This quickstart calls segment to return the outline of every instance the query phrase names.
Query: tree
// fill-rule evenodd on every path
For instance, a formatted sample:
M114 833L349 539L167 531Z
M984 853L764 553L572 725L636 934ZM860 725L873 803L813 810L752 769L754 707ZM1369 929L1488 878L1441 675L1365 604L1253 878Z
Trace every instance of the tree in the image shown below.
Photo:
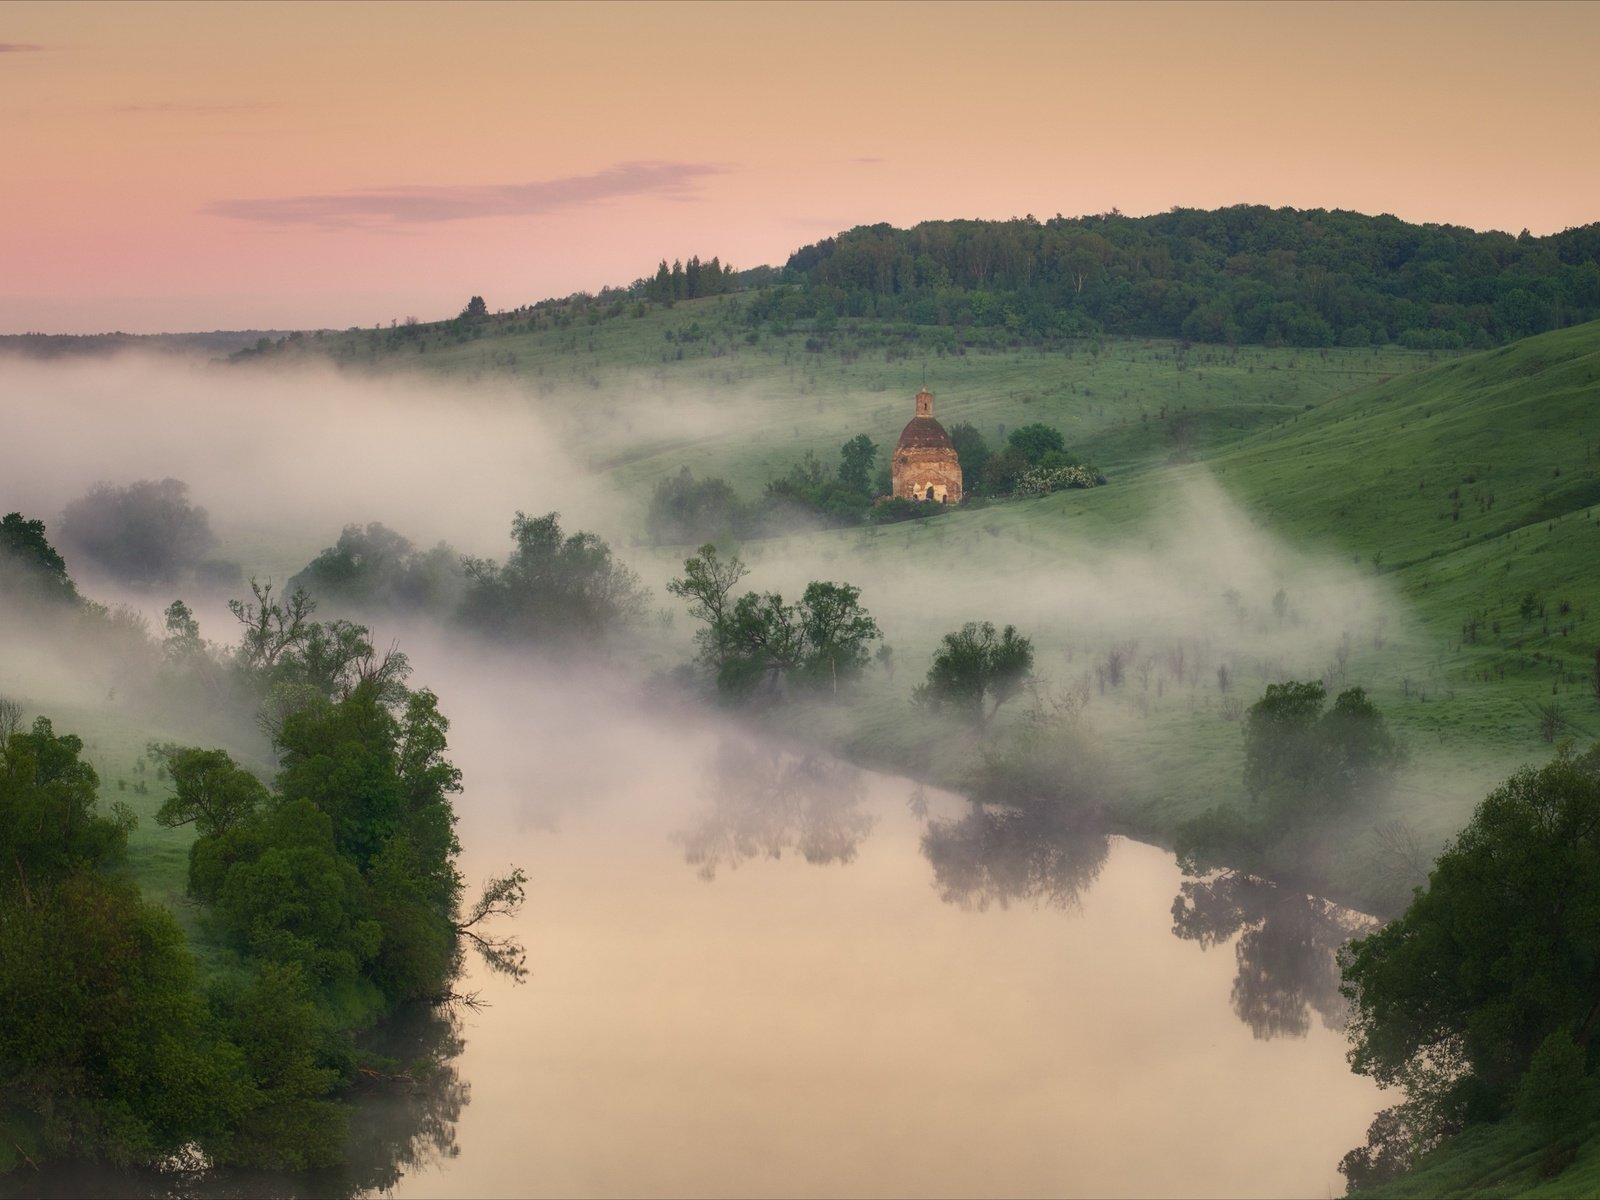
M168 911L142 901L135 886L102 873L122 856L133 814L119 805L109 818L94 812L98 779L81 757L82 741L73 735L56 735L49 719L40 716L29 732L12 731L0 748L0 1128L0 1172L16 1165L19 1157L37 1161L62 1155L127 1162L145 1161L215 1128L218 1064L208 1052L203 1005L181 931Z
M985 464L992 453L981 433L971 422L961 422L949 428L949 435L957 453L963 477L969 490L975 490L980 484Z
M702 661L714 674L720 690L729 694L746 694L763 684L770 693L784 680L837 690L839 683L856 679L870 662L868 644L882 636L875 621L860 603L860 589L851 585L819 581L809 583L798 604L786 604L779 593L748 593L732 601L732 589L747 572L737 556L721 561L712 545L685 562L685 575L668 583L670 593L691 601L691 614L704 624L698 635Z
M467 625L489 635L576 642L603 638L642 614L646 595L634 573L614 558L605 540L584 530L566 536L555 512L532 518L519 511L512 522L513 551L502 568L492 560L468 558L464 564L469 582L459 615Z
M1031 677L1033 662L1032 640L1021 636L1008 624L998 636L992 622L968 622L958 631L946 634L932 661L925 683L917 688L915 698L936 708L947 704L968 715L981 728L986 728L1002 705L1021 691ZM986 713L985 702L993 702Z
M12 512L0 519L0 588L4 588L13 579L50 597L73 602L79 599L75 586L67 574L65 561L46 539L46 527L44 521L25 519L20 512Z
M28 732L12 732L0 748L0 882L0 905L14 895L31 908L35 890L45 881L58 881L76 870L97 868L120 858L135 817L125 805L115 805L109 818L95 812L99 779L91 765L81 760L83 741L73 734L56 735L51 720L40 715Z
M334 546L324 549L313 561L287 581L290 593L303 590L321 601L333 601L368 609L420 610L443 616L455 609L465 583L459 555L443 542L426 551L417 550L407 538L375 521L364 526L346 524Z
M659 481L654 490L646 520L652 540L659 544L704 542L712 538L740 534L747 524L746 514L731 486L724 479L713 477L697 481L686 465L676 476Z
M148 749L151 757L163 763L174 785L174 794L166 800L156 814L157 823L168 829L194 823L197 838L222 834L266 804L270 796L265 785L253 775L237 766L225 751L152 743Z
M827 685L836 695L840 681L852 681L860 676L870 661L868 643L881 638L881 633L875 621L859 603L860 589L852 585L812 580L807 586L798 607L798 618L802 651L798 665L800 677L814 686Z
M1440 855L1428 883L1401 917L1348 946L1342 957L1345 994L1353 1006L1351 1067L1387 1086L1404 1086L1411 1123L1425 1132L1453 1128L1464 1120L1494 1119L1507 1109L1540 1049L1561 1029L1587 1052L1600 1016L1600 956L1595 949L1594 930L1600 927L1600 745L1580 757L1564 749L1543 769L1522 768L1481 803L1466 828ZM1560 1062L1551 1062L1546 1074L1558 1079Z
M696 636L701 648L702 661L714 671L719 671L731 647L731 591L749 570L735 554L723 560L713 544L701 546L698 554L684 561L684 575L667 583L668 593L690 602L690 615L703 624Z
M1021 453L1030 465L1037 464L1049 451L1065 452L1064 438L1058 429L1041 423L1033 423L1013 430L1008 439L1008 445Z
M466 319L470 320L484 318L489 314L486 303L482 296L474 295L469 300L459 315L461 319Z
M1331 710L1323 711L1327 691L1320 682L1289 682L1268 685L1261 699L1250 708L1244 731L1246 756L1244 782L1258 808L1270 821L1284 821L1303 811L1321 812L1342 807L1387 782L1400 762L1400 751L1380 713L1361 688L1347 689L1337 697Z
M142 480L120 488L102 482L65 508L59 530L61 542L119 580L135 584L170 582L200 562L216 543L205 509L189 504L188 485L171 477L158 482Z
M878 452L878 446L865 434L858 434L843 445L840 451L841 461L838 470L838 478L846 487L865 495L871 495L871 469Z

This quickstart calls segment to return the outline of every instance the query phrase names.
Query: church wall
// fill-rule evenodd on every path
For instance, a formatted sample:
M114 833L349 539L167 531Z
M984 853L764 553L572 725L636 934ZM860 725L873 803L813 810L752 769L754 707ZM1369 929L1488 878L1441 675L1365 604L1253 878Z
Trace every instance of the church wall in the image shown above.
M896 450L891 466L894 498L920 500L925 499L929 487L934 488L934 500L948 503L960 503L963 495L961 470L958 457L952 448L911 448Z

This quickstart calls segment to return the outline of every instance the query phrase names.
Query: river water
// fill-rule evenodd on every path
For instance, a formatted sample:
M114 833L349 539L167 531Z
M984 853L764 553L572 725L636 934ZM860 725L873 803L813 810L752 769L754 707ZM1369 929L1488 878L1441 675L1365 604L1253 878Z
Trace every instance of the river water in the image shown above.
M469 881L519 863L531 877L525 909L513 925L528 954L522 982L487 972L471 957L463 985L486 1005L459 1013L448 1111L393 1186L398 1196L601 1195L1321 1196L1343 1192L1335 1165L1387 1100L1347 1069L1333 948L1358 922L1331 906L1236 877L1186 885L1169 853L1125 839L1078 833L1050 821L975 810L965 799L763 743L737 731L549 705L529 723L538 733L508 743L499 720L458 727L451 737L468 778L460 829Z

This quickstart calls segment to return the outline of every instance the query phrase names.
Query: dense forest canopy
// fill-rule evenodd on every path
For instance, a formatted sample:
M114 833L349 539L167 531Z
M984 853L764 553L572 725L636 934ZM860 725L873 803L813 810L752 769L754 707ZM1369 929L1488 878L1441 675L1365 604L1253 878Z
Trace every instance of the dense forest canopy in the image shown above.
M1392 216L1243 205L1214 211L1179 209L1143 218L1112 213L1077 218L929 221L905 230L882 224L860 227L802 248L789 257L785 274L804 284L799 298L770 293L757 306L764 317L877 317L924 325L997 326L1024 340L1098 333L1308 346L1400 343L1418 348L1484 347L1600 317L1600 223L1541 237L1407 223Z

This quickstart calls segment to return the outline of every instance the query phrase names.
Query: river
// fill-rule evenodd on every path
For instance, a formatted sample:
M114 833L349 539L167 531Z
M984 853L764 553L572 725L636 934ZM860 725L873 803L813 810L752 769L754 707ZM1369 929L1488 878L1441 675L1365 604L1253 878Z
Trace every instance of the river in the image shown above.
M1236 877L1186 885L1168 852L1121 838L1077 833L1037 820L975 810L963 798L756 741L741 733L636 717L596 719L591 706L540 711L535 738L478 746L476 729L454 735L469 782L460 826L469 881L520 863L530 875L527 903L514 928L527 951L527 977L516 983L470 960L463 990L478 990L485 1007L460 1013L458 1073L471 1092L455 1119L450 1150L407 1171L394 1188L398 1196L601 1195L1323 1196L1344 1190L1335 1165L1385 1102L1373 1084L1348 1072L1332 949L1358 922L1329 905Z

